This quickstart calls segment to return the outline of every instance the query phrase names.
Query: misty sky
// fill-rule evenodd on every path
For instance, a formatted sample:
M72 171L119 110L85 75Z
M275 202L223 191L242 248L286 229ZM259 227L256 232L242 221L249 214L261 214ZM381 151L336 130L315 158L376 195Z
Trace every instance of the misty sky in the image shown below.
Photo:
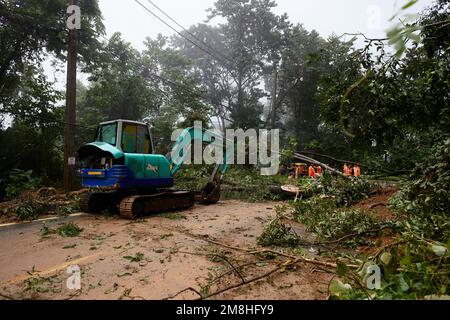
M402 6L409 0L274 0L279 5L274 11L279 14L287 13L292 23L302 23L308 31L314 29L325 38L333 33L337 34L361 32L367 36L377 38L386 36L386 31L392 24L388 19ZM161 33L170 37L174 32L144 10L140 5L133 0L99 0L108 38L115 32L121 32L125 40L130 42L136 49L143 50L143 41L147 36L154 37ZM206 9L213 7L215 0L151 0L158 6L184 27L203 22L207 17ZM51 58L44 63L44 70L50 81L54 81L57 89L64 90L66 84L65 65L59 62L59 68L55 69L51 64ZM409 11L415 13L432 4L433 0L419 0L418 4L414 5ZM157 14L163 17L147 0L138 0ZM87 84L87 75L79 73L78 79ZM213 20L213 24L218 22Z
M302 23L306 29L318 31L325 38L333 33L337 34L362 32L369 37L386 37L386 31L392 24L388 19L402 6L409 0L274 0L279 5L275 10L277 14L287 13L292 23ZM145 37L156 37L159 33L170 36L175 32L169 28L148 13L134 0L99 0L108 38L115 32L121 32L125 40L129 42L137 49L142 50ZM179 23L186 28L194 24L204 22L207 17L206 9L213 7L215 0L150 0L154 3ZM57 88L63 90L65 86L65 65L60 64L60 71L56 71L48 60L44 65L45 72L50 80L54 80ZM415 13L430 5L433 0L419 0L418 4L412 7L410 11ZM164 18L164 16L146 0L138 0L143 4L158 15ZM81 74L77 77L87 85L87 75ZM169 22L179 31L178 27L165 18ZM213 20L212 25L221 21ZM358 44L363 45L363 39Z
M347 32L362 32L370 37L384 37L386 29L390 26L389 18L402 6L409 0L274 0L278 5L275 11L279 14L287 13L292 23L301 23L309 30L316 29L322 36L326 37L333 33L340 35ZM143 49L142 41L148 36L154 37L159 33L166 35L171 35L175 33L148 13L133 0L100 0L100 4L108 34L110 35L115 32L121 32L126 40L130 42L138 49ZM185 28L203 21L207 18L206 9L213 7L215 0L151 0ZM411 8L412 12L416 12L431 4L433 0L419 0L419 3ZM163 15L146 0L138 0L143 4L156 13Z

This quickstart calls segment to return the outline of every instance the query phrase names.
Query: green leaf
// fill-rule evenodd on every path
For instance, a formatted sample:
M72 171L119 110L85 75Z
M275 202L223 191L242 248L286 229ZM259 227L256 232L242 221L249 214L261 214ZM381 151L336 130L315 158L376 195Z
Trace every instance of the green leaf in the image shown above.
M402 10L405 10L411 7L417 3L419 1L417 0L412 0L410 1L402 7Z
M143 260L144 258L144 254L140 252L139 252L134 256L125 256L122 258L130 261L133 262L139 262Z
M337 279L333 279L330 285L330 292L334 293L333 294L338 296L341 295L341 294L349 291L353 289L352 288L350 284L344 284L341 280Z
M63 249L72 249L76 247L78 245L74 244L72 245L68 245L63 247Z
M434 253L438 256L441 257L447 254L448 250L446 247L438 245L432 245L431 248Z
M405 251L405 253L404 257L400 260L400 264L403 266L407 266L411 264L411 254L409 246L408 246Z
M337 265L337 274L340 276L345 276L345 275L348 271L348 267L343 263L342 262L338 262Z
M409 286L405 280L402 274L401 276L400 274L399 279L399 290L400 288L401 292L405 292L409 290L410 287Z
M380 257L380 262L385 266L389 266L391 265L393 261L393 257L392 254L388 253L389 252L384 252Z
M415 42L418 43L422 40L421 39L420 35L417 34L412 32L413 33L408 34L408 37Z
M398 36L402 31L402 29L401 29L397 26L394 27L389 30L388 29L387 36L391 39L392 39Z

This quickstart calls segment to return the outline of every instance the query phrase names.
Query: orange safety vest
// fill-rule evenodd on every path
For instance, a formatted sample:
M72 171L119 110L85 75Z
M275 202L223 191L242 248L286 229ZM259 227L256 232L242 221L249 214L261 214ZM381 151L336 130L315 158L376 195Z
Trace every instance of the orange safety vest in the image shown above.
M343 172L345 176L350 176L351 174L351 169L346 165L344 165L344 167Z
M309 177L314 178L315 178L316 173L313 167L311 165L309 168Z
M356 177L360 177L361 175L361 168L359 166L355 166L354 169L354 176Z
M322 168L323 167L319 166L317 168L317 174L320 174L318 175L322 174Z

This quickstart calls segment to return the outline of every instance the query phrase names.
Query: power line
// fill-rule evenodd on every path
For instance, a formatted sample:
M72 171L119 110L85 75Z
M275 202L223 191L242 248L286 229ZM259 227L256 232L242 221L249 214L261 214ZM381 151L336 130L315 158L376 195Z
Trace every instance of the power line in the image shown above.
M0 110L1 113L23 118L29 118L37 120L44 121L48 124L50 123L71 126L91 130L96 128L96 126L86 126L74 123L70 123L67 121L62 121L45 117L30 114L26 115L5 110ZM198 48L226 66L228 65L223 60L185 36L170 25L137 0L135 0L138 4L160 21L183 38ZM177 89L181 92L191 95L199 95L193 89L184 84L175 82L153 73L149 74L168 84L173 88ZM222 55L212 48L202 40L197 37L178 23L152 2L148 1L172 21L194 38L213 51L230 61L228 58ZM169 93L159 88L156 89L168 97L169 97ZM101 35L105 40L110 41L105 36Z
M150 0L146 0L169 19L184 31L190 35L192 37L201 43L206 47L219 56L227 60L228 62L233 63L233 61L219 52L215 49L213 48L204 41L184 27L174 19L153 2Z
M146 11L152 15L154 17L163 23L167 26L172 30L189 42L218 61L222 63L226 68L228 72L232 73L228 68L228 63L219 58L215 55L209 51L202 47L192 40L187 37L179 31L177 30L168 23L161 18L138 0L133 0L137 3Z
M0 110L0 113L5 114L7 114L19 117L26 118L30 118L39 120L44 121L48 123L57 123L63 125L68 125L85 129L87 129L91 130L96 128L96 126L86 126L78 124L74 124L68 123L64 121L52 119L36 115L25 115L20 113L16 113L11 111L4 110Z
M196 92L192 91L194 90L185 84L179 83L178 83L163 77L155 73L148 71L148 74L153 77L158 79L168 84L172 87L180 88L178 89L183 90L181 91L190 95L196 95ZM169 97L169 93L159 88L155 87L155 89L159 91L168 97ZM105 41L108 42L111 40L104 36L102 36ZM146 67L146 66L142 64L141 67Z
M197 93L193 91L193 89L184 84L180 83L177 83L154 73L149 72L149 76L150 75L168 84L173 88L178 89L183 93L183 92L190 95L196 95ZM157 90L161 92L168 97L169 97L169 93L166 92L158 88L156 88ZM199 97L201 100L209 104L212 102L208 101L203 97ZM222 107L229 108L221 103L220 102L220 106Z
M171 86L179 88L185 93L187 93L190 95L195 95L196 93L191 88L186 85L181 83L177 83L171 80L165 78L153 73L148 73L152 76L162 81L167 83ZM168 94L166 91L165 94ZM160 90L162 91L161 88Z
M168 84L172 87L176 87L182 90L182 92L186 93L190 95L196 95L196 92L192 91L194 90L185 84L179 83L178 83L163 77L155 73L148 71L148 74ZM159 88L155 87L155 89L159 91L165 95L166 97L170 97L169 93ZM107 42L111 40L104 36L101 37ZM146 66L142 64L141 67L146 67Z

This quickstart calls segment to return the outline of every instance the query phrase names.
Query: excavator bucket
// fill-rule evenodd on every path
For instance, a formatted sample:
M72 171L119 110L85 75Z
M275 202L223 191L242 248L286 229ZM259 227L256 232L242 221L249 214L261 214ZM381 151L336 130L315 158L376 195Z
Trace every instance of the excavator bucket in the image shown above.
M213 204L217 203L220 199L221 195L220 183L216 180L210 182L199 192L195 195L195 200L200 203L210 205L208 204Z

